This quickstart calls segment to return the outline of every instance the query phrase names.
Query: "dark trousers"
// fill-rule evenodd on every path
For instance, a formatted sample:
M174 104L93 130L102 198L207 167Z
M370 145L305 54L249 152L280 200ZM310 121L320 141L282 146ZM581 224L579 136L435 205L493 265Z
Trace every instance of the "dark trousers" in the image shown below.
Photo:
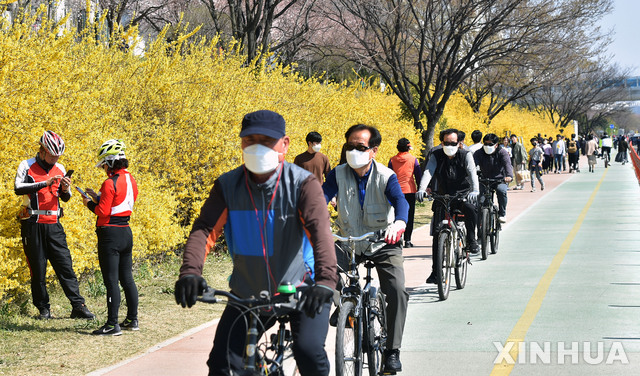
M476 206L468 202L459 200L452 203L452 210L460 210L464 216L465 226L467 233L467 244L477 240L476 239L477 217ZM437 249L438 243L438 237L437 228L445 217L444 208L440 202L434 201L432 206L433 214L431 232L432 230L432 254ZM433 256L432 258L432 273L435 273L435 266L433 263Z
M416 193L404 193L405 198L409 205L408 221L406 227L404 234L404 241L411 241L414 224L415 209Z
M496 185L495 190L496 198L498 205L498 216L502 217L506 216L506 208L508 200L507 195L508 187L506 183L501 183ZM484 197L485 186L480 184L480 197Z
M119 281L123 289L127 303L127 319L131 320L137 319L138 309L138 294L137 287L134 281L132 271L132 233L130 227L114 227L106 226L97 228L96 232L98 239L98 257L103 279L107 292L107 297L108 317L107 324L114 325L118 323L118 316L121 299L120 290L118 284Z
M39 309L50 308L49 297L46 287L46 276L47 260L50 262L62 287L73 308L84 305L85 299L80 295L78 281L73 268L71 256L67 244L64 229L60 223L50 224L45 224L26 221L21 221L21 234L23 246L30 270L33 304Z
M312 318L301 312L290 314L290 322L293 341L292 349L300 374L304 376L325 376L329 374L330 364L324 346L328 329L330 303L326 303L321 313ZM212 349L207 362L209 369L209 375L218 376L236 375L243 368L243 357L249 318L248 314L243 315L239 309L231 305L227 305L218 323ZM272 316L261 316L258 324L260 336L278 321Z

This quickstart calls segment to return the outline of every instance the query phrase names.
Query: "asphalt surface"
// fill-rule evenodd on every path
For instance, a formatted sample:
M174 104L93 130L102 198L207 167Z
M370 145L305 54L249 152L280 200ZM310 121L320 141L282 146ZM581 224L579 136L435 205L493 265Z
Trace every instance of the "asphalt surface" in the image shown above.
M509 191L507 221L502 231L498 253L483 261L477 256L473 257L465 289L456 291L454 285L447 301L439 301L436 287L425 283L431 264L431 240L427 226L414 231L413 242L417 247L404 249L407 288L411 295L401 354L404 375L448 374L457 375L640 375L640 215L638 211L640 188L632 166L616 164L604 170L601 160L594 173L588 173L584 157L581 161L581 173L544 174L546 190L531 193L529 182L522 191ZM143 353L107 368L95 371L90 375L207 375L206 363L217 321L213 321L158 345ZM326 349L332 360L335 336L332 329L327 338Z

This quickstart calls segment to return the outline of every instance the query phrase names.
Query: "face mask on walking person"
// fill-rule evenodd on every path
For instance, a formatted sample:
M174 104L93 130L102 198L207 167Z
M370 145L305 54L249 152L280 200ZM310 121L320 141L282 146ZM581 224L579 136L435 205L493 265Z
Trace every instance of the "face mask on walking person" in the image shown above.
M443 150L446 155L450 157L454 156L457 152L459 148L456 144L455 146L443 146Z
M490 145L492 146L486 145L484 145L483 148L485 153L488 154L493 154L496 150L496 145Z
M359 151L354 149L346 152L346 157L348 165L353 169L357 169L367 165L370 160L370 153L367 151Z
M274 171L278 166L280 162L279 159L280 153L268 147L261 144L254 144L243 148L243 158L247 169L256 174L265 174Z
M319 144L316 144L312 146L312 150L315 152L319 152L321 149L321 144L317 143Z

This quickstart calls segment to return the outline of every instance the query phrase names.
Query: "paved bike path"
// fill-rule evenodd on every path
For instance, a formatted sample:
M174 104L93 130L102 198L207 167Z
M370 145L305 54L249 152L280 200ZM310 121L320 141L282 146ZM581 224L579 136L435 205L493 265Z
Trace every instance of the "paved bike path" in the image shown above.
M640 374L640 327L638 317L640 309L640 217L637 213L640 191L631 166L615 164L605 171L601 166L593 173L586 173L586 164L579 174L545 174L546 190L531 193L529 182L523 191L509 191L507 223L502 232L499 253L484 261L474 257L465 289L456 292L454 285L447 301L439 302L435 286L424 283L431 265L431 239L426 227L414 231L413 240L416 247L404 250L407 287L411 294L401 357L404 368L402 375L421 375L445 372L457 375L513 374L518 375L563 374ZM98 375L202 375L207 373L206 362L215 330L216 320L155 346L145 353L90 374ZM547 342L556 350L558 341L579 342L589 341L596 350L598 341L602 342L605 361L614 341L621 342L630 365L585 365L580 352L581 365L557 365L557 355L551 355L552 364L517 364L513 367L496 367L493 362L499 354L497 346L505 346L512 332L525 333L524 341L537 341L541 347ZM335 334L331 329L325 344L332 363ZM550 283L542 297L531 298L542 280ZM566 254L560 262L553 260L565 242ZM549 279L549 265L559 266L557 272ZM531 301L541 304L539 310L531 312ZM568 246L566 241L573 230L574 236ZM526 360L531 356L525 346ZM570 354L565 363L572 363Z
M486 261L476 260L470 269L466 288L459 291L452 290L447 301L439 302L434 285L421 284L412 291L402 353L405 374L508 375L635 375L640 374L640 219L638 212L640 189L631 165L615 164L606 170L599 165L595 173L572 174L568 179L561 175L547 175L543 177L547 182L557 181L559 176L567 180L523 210L517 218L511 219L501 235L499 252ZM509 341L514 341L513 349L521 349L520 354L513 352L500 360L514 360L516 364L493 364L502 349L509 346ZM520 196L509 192L509 213ZM542 355L530 357L540 347ZM566 353L558 358L558 348ZM621 364L626 357L630 364Z

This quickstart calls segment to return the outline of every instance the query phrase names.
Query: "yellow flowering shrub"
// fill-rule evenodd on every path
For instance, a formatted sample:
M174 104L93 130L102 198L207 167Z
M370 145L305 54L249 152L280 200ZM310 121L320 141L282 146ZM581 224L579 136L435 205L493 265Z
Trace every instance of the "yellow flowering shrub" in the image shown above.
M34 157L39 147L37 141L45 130L53 130L65 140L66 151L59 161L68 169L74 169L73 184L98 190L106 177L101 169L95 169L97 148L106 140L117 137L125 142L131 172L137 181L140 192L131 222L134 239L134 260L179 249L183 244L197 213L217 177L242 163L238 137L242 115L260 109L270 109L284 115L292 142L286 159L290 162L307 148L305 137L308 132L317 131L323 135L323 150L334 166L338 163L346 129L357 122L377 126L384 138L376 159L385 164L396 152L397 139L407 137L414 143L416 156L420 148L420 137L409 120L403 120L398 98L377 89L321 82L316 79L303 79L290 69L264 59L250 66L244 64L246 58L218 49L215 40L186 44L187 34L170 43L162 34L150 44L144 56L136 56L117 43L111 44L89 32L81 36L68 32L55 36L52 24L33 18L17 22L0 33L0 182L0 203L4 209L0 214L0 300L11 300L16 294L28 291L29 272L21 244L19 224L15 216L22 199L13 192L16 169L21 160ZM95 215L86 209L76 193L68 203L62 203L66 213L62 220L76 271L84 274L98 268L95 231ZM457 126L469 133L480 123L454 99L444 115L450 126ZM537 116L511 109L493 122L492 127L505 127L519 133L526 133L511 125L538 122ZM136 40L116 32L110 40Z

